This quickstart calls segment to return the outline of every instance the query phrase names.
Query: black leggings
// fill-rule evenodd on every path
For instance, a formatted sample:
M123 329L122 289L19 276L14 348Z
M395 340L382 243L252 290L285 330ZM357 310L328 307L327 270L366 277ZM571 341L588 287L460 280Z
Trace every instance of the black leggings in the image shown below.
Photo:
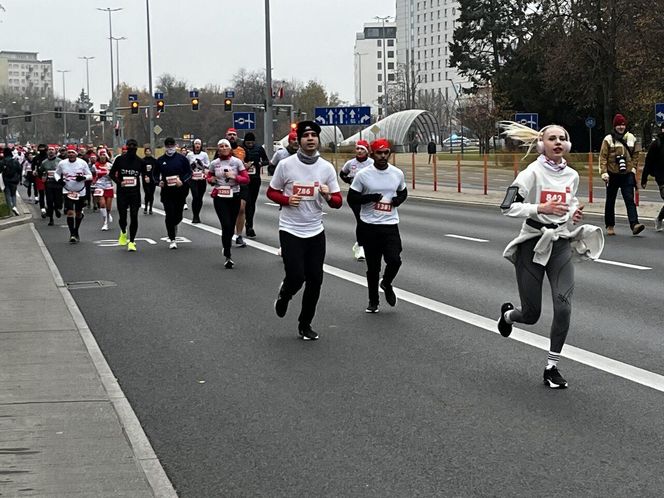
M279 234L282 257L284 263L285 275L281 289L281 295L289 300L298 292L303 285L305 286L302 299L302 308L298 319L300 327L310 325L314 317L323 279L323 267L326 250L326 241L324 232L310 238L301 238L284 231L280 229Z
M194 218L198 218L203 205L203 197L206 191L206 180L191 180L190 185L192 197L192 214Z
M245 224L247 228L253 228L253 224L256 207L256 203L259 193L261 185L261 181L260 177L250 176L250 182L248 186L249 192L248 198L246 202L245 210L246 220Z
M138 214L141 204L141 198L140 191L134 192L124 192L120 189L118 189L117 198L117 208L119 216L119 226L122 232L127 233L127 209L129 209L130 215L129 238L130 242L134 242L138 227Z
M169 240L175 240L176 234L176 226L182 221L184 204L185 204L188 192L188 187L186 184L179 187L165 187L161 189L161 198L165 213L165 223Z
M229 258L231 257L232 238L235 230L235 225L240 207L240 199L239 194L235 194L232 198L225 198L215 197L213 200L215 210L221 225L222 235L221 235L224 257Z
M356 221L356 230L355 228L356 241L360 247L365 245L361 242L362 238L362 231L361 226L363 222L360 220L361 205L357 204L351 204L350 207L355 217Z
M145 203L146 205L145 209L152 209L153 204L154 200L154 195L156 187L155 183L152 182L148 183L143 182L143 188L145 196Z
M58 185L51 187L47 185L45 190L46 204L46 208L47 216L51 219L53 218L53 214L55 210L60 211L62 207L63 202L62 187Z
M383 276L384 283L391 285L397 274L402 263L400 255L402 251L402 246L398 224L387 225L369 224L360 221L360 230L362 234L363 244L367 266L367 281L370 304L379 304L379 292L378 287L381 268L381 259L385 260L385 270Z
M510 315L512 321L527 324L533 324L537 322L541 313L541 305L543 281L546 273L550 284L553 301L553 318L550 334L550 352L560 353L567 337L570 323L574 285L574 271L570 241L566 239L560 239L554 242L550 258L546 267L533 262L534 248L540 239L535 237L522 243L518 246L515 266L518 286L521 303L521 309L514 309Z

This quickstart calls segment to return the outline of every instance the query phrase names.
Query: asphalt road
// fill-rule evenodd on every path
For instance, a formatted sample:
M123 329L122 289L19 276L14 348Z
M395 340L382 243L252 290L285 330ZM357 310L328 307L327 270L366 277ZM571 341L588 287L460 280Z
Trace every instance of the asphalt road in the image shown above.
M664 440L663 385L655 389L625 378L629 365L664 376L664 342L661 331L662 234L648 231L638 238L619 235L608 240L602 263L578 263L572 323L568 344L599 356L592 361L563 359L559 367L571 385L566 391L551 391L540 383L547 352L528 344L547 337L551 316L550 295L545 293L542 320L507 339L490 330L503 300L518 301L513 266L501 257L502 249L518 230L519 222L501 216L496 208L468 207L409 199L401 209L404 265L395 283L402 298L394 310L383 303L380 314L367 316L363 265L351 259L355 220L347 206L325 216L328 270L314 325L322 339L313 343L297 339L298 295L284 320L275 317L272 305L283 270L276 251L278 210L261 195L255 225L260 245L234 250L235 270L224 270L216 216L206 196L202 227L182 224L178 235L188 238L175 252L167 249L162 215L140 216L139 235L157 243L140 242L137 254L94 241L117 238L117 216L112 225L115 231L100 232L100 215L89 212L82 225L82 244L70 247L66 228L37 226L66 282L101 280L116 282L114 287L71 291L144 428L160 460L181 496L620 496L661 496L664 492L661 457ZM609 373L602 367L609 358L628 364Z

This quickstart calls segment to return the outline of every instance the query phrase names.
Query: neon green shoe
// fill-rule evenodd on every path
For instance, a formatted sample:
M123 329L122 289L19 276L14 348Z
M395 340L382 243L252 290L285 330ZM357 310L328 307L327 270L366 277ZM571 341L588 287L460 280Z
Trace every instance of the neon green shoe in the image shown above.
M128 241L127 236L125 232L121 232L118 240L118 244L121 246L126 246Z
M128 251L132 251L133 252L137 251L136 244L133 242L128 242L127 247Z

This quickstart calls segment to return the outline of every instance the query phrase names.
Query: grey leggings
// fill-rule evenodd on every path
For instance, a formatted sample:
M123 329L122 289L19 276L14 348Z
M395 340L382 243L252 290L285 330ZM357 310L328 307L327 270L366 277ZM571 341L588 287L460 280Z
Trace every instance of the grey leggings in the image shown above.
M550 259L545 267L532 261L535 246L540 238L536 238L524 242L518 246L517 259L515 264L518 288L521 301L521 309L516 309L509 314L512 321L527 324L534 324L540 319L543 281L545 272L550 283L553 300L553 320L550 333L550 351L560 353L565 342L569 328L572 305L572 299L574 287L574 270L569 239L560 239L554 242Z

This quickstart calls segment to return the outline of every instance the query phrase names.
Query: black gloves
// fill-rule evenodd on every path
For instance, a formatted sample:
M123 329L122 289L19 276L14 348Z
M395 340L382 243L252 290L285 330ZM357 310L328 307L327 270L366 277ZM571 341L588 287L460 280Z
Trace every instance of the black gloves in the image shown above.
M350 184L351 184L353 179L348 176L348 173L341 171L339 174L340 177L345 183Z
M86 179L85 175L77 174L75 179L76 179L77 182L81 182L86 180Z
M66 185L65 184L65 182L64 178L59 178L61 179L57 180L57 183L61 185L62 186Z
M383 195L379 193L376 193L372 194L365 194L361 196L361 203L364 204L371 203L380 202L383 197Z

